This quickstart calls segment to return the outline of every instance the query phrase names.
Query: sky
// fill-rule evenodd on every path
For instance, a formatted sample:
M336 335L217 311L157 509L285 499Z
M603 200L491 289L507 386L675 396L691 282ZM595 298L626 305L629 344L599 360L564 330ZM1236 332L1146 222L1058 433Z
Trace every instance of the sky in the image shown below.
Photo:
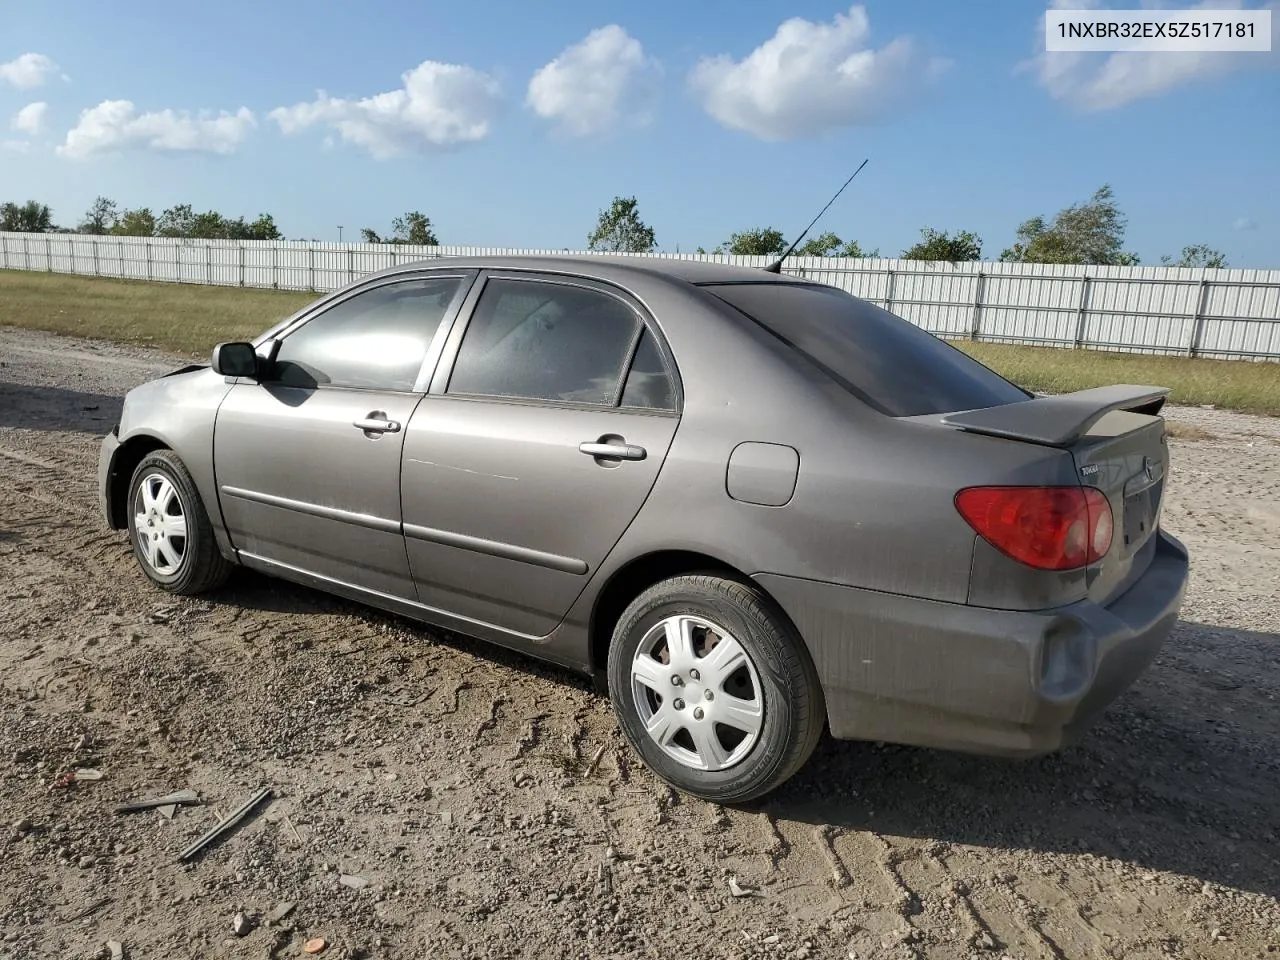
M683 0L442 3L223 0L217 4L0 0L0 201L37 199L52 206L55 223L74 226L98 195L157 212L180 203L251 219L267 211L290 239L354 240L363 226L387 233L394 216L420 209L446 244L582 249L599 213L617 196L634 197L662 250L712 249L735 231L768 225L797 234L865 157L871 162L816 227L893 256L917 240L923 227L977 232L988 260L1012 242L1019 222L1083 201L1108 182L1129 223L1126 245L1147 264L1201 242L1224 252L1233 267L1280 267L1280 42L1268 53L1044 53L1043 4L1029 0L873 0L854 5L828 0ZM1209 6L1260 7L1258 0L1210 0Z

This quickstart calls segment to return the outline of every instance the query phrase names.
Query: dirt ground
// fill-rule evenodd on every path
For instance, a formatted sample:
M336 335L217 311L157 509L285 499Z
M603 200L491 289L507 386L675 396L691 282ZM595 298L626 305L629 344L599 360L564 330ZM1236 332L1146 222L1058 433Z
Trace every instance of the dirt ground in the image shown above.
M308 938L326 939L325 957L542 957L1041 958L1257 958L1280 953L1280 422L1202 409L1171 408L1173 469L1165 522L1193 551L1195 573L1181 621L1161 658L1078 746L1040 761L1008 762L882 745L824 742L807 768L778 794L751 809L724 809L672 795L622 745L606 702L564 672L243 571L216 597L178 602L146 585L121 534L106 530L96 511L95 469L99 438L115 421L124 390L180 363L156 354L0 328L0 958L109 956L116 940L126 958L299 957ZM275 793L244 826L190 865L176 854L263 786ZM187 788L200 792L204 806L116 815L115 804ZM103 777L58 787L58 776L82 767ZM267 919L282 902L297 904L282 922Z

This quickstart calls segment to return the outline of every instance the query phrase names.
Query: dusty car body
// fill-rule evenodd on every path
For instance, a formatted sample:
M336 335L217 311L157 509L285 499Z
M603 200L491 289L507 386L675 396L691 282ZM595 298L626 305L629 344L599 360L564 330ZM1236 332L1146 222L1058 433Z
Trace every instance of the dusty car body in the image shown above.
M662 258L484 257L422 261L372 275L315 302L247 344L220 344L209 367L187 368L132 390L100 456L100 492L106 523L129 531L143 571L162 588L186 594L214 588L235 563L544 658L600 679L632 744L661 777L690 793L730 803L775 789L804 763L821 733L1009 756L1034 756L1066 744L1147 667L1177 619L1189 567L1186 549L1158 523L1168 465L1160 388L1119 386L1037 398L904 320L833 288L759 270Z

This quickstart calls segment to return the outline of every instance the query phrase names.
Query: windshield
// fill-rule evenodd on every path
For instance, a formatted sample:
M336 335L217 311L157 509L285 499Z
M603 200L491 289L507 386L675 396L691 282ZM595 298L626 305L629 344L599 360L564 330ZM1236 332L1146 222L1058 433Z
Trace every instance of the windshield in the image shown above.
M1022 401L1032 396L958 349L896 315L825 284L758 283L712 284L702 288L760 324L857 396L883 413L897 417L956 412Z

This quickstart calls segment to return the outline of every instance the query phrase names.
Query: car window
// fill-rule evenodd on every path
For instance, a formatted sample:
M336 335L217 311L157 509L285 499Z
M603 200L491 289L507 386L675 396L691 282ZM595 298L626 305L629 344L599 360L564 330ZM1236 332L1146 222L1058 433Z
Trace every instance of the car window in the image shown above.
M915 416L989 407L1025 400L1031 395L938 337L887 311L833 287L814 284L752 283L707 285L703 288L753 319L854 394L889 416Z
M643 333L625 383L621 401L621 406L668 410L674 410L676 406L674 386L654 337L647 328Z
M625 366L641 322L639 316L620 299L591 289L566 284L493 278L486 283L460 346L447 393L614 405Z
M302 387L331 386L394 391L412 391L429 345L462 281L458 277L406 280L365 291L324 311L284 338L277 353L274 379L283 385Z

